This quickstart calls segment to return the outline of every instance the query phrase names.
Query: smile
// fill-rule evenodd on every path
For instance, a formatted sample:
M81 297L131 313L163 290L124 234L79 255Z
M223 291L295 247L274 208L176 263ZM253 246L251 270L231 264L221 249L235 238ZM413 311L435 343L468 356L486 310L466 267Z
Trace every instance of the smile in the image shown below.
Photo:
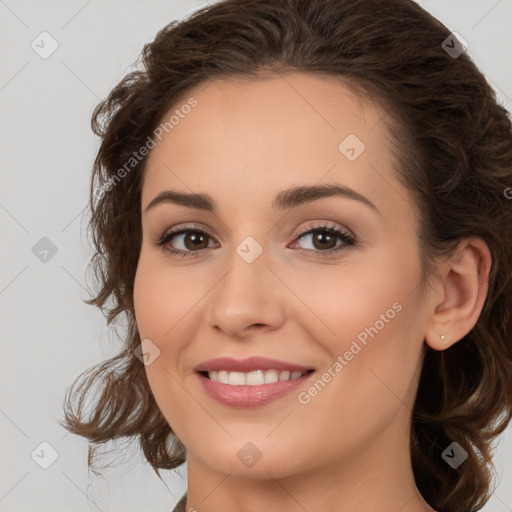
M310 380L315 373L315 369L298 364L265 357L254 356L244 360L222 357L205 361L195 367L195 375L202 389L208 396L224 406L250 408L264 405L285 397L302 387Z
M263 369L253 371L249 372L225 371L227 370L204 372L202 373L213 381L218 382L222 384L255 386L260 385L293 380L298 379L310 371L282 371L274 369L263 370Z

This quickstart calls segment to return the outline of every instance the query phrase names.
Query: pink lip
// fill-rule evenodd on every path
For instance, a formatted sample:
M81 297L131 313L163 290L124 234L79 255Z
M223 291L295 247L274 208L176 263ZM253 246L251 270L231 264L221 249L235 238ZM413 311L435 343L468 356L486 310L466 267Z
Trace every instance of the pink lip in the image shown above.
M282 371L304 371L314 369L312 368L264 357L254 356L246 359L238 360L227 357L217 358L206 361L198 365L195 369L197 372L204 371L217 371L224 370L229 371L248 372L260 369L265 370L274 369Z
M293 380L285 381L281 381L260 385L231 385L213 381L201 373L194 374L198 378L206 393L211 397L222 404L233 407L254 407L264 405L279 399L304 385L305 381L310 379L315 372L311 372Z

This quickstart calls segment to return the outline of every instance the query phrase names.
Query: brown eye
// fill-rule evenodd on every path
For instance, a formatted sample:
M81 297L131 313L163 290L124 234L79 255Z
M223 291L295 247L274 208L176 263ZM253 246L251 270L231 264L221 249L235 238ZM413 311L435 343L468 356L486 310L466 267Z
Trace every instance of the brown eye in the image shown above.
M337 239L337 235L330 234L326 231L318 231L312 236L313 244L316 248L320 250L331 249L336 246Z
M173 255L185 257L190 256L199 256L205 249L219 246L212 237L202 230L183 227L180 229L169 232L161 236L156 244L160 246L167 252ZM312 247L300 250L300 252L311 254L326 255L330 253L337 253L350 247L356 245L356 240L353 236L342 230L328 225L320 225L298 234L294 245L310 238ZM208 245L211 240L214 245ZM342 243L337 243L339 239Z
M187 228L183 228L178 230L169 232L161 237L157 243L160 246L166 251L172 254L182 256L193 256L205 249L208 248L208 242L213 239L206 233L200 230Z
M303 248L304 252L311 253L334 253L355 245L356 241L355 238L342 230L331 226L317 226L304 232L303 232L298 235L296 243L310 240L310 248ZM337 243L339 239L342 243Z
M183 242L186 248L190 250L200 250L208 247L208 235L199 231L195 232L193 231L189 231L184 234Z

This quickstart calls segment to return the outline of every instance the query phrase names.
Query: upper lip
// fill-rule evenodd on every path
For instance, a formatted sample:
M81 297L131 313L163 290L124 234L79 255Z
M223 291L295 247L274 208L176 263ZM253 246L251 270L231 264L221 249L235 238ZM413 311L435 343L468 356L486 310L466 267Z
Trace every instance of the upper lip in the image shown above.
M198 372L203 371L217 371L224 370L229 371L248 372L256 370L268 370L272 369L286 371L300 371L313 370L313 368L300 365L284 361L263 357L255 356L248 358L239 360L228 357L223 357L211 359L201 363L194 369Z

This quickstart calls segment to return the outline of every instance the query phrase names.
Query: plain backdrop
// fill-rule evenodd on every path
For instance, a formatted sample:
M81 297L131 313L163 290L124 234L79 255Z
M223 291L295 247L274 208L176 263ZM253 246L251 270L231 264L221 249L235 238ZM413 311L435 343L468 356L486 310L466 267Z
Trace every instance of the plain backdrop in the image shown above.
M87 204L90 174L98 143L90 129L91 112L135 62L143 46L169 21L186 16L208 2L193 0L108 0L0 0L0 185L1 254L0 295L1 306L0 439L0 512L169 511L186 489L185 466L178 472L165 472L163 484L135 448L119 450L116 463L101 479L87 472L87 441L66 432L56 421L62 418L62 403L65 390L80 372L114 354L121 345L99 311L81 301L89 297L84 271L91 253L85 234L86 220L82 213ZM509 110L512 106L512 0L425 0L420 3L470 44L468 50ZM498 489L483 511L502 512L512 511L512 428L499 439L496 460ZM41 54L52 50L52 44L59 47L45 59Z

